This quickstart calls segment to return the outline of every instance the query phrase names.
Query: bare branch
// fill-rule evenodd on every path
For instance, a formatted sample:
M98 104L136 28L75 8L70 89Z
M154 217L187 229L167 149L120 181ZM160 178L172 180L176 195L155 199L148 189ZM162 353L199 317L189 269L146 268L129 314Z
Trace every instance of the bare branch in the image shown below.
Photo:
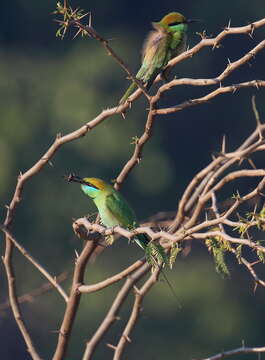
M4 264L5 269L7 278L10 305L13 312L14 318L21 333L25 342L27 349L33 360L41 360L41 358L37 351L26 326L19 306L16 290L15 277L12 261L11 262L12 256L12 250L13 252L12 246L7 245L5 255L2 259Z
M53 289L53 287L50 282L45 283L39 287L20 296L18 296L17 300L19 304L26 303L33 303L37 297L42 295L47 292ZM11 306L9 301L7 299L7 301L1 304L0 305L0 313L5 311L6 310ZM67 273L66 271L57 276L56 279L57 283L63 282L67 277Z
M220 87L204 96L199 98L188 100L176 106L167 108L159 109L154 110L153 113L156 115L165 115L179 111L180 111L186 108L200 104L205 103L219 95L227 93L233 93L237 90L244 88L253 87L257 88L261 87L265 87L265 81L261 80L251 80L253 81L249 81L231 85L230 86ZM265 45L265 40L264 43Z
M51 275L50 275L48 271L44 269L45 268L36 261L28 252L24 247L17 242L13 236L10 231L9 231L4 227L0 227L1 229L12 242L25 258L29 260L39 271L42 274L48 279L50 283L60 294L64 299L67 304L68 298L68 296L58 282L58 278Z
M79 305L81 294L78 290L79 287L83 282L86 265L93 252L97 245L97 241L88 241L79 257L76 260L73 278L71 290L69 298L62 323L59 332L58 343L52 360L60 360L64 358L70 338L71 331L73 326L77 310Z
M149 278L140 289L134 288L135 290L135 299L130 317L124 330L122 336L121 336L117 346L116 346L114 355L113 360L117 360L121 359L121 356L126 344L131 341L130 340L130 335L137 322L141 309L141 307L144 297L153 285L157 282L159 274L161 269L158 268L153 274L151 274Z
M138 270L129 277L128 277L123 286L117 295L110 309L99 327L91 339L87 342L86 347L83 358L83 360L90 360L98 344L102 339L103 336L109 328L117 319L117 315L121 307L128 295L128 294L133 287L135 283L139 280L150 270L151 266L147 264L142 265Z
M229 356L240 355L238 354L247 353L260 353L265 352L265 347L248 347L242 346L242 347L235 349L227 351L222 352L213 356L202 359L200 360L217 360L225 358Z
M139 260L121 272L115 275L95 284L87 285L81 285L77 290L81 293L90 293L98 291L111 285L123 279L129 275L143 265L145 261L145 259L141 260Z

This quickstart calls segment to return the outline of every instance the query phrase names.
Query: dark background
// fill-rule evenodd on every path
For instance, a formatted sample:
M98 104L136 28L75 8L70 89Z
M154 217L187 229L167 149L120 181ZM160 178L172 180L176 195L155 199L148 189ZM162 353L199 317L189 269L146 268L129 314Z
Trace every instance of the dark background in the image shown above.
M67 37L62 41L55 37L57 26L53 20L56 1L15 0L1 2L0 41L0 158L1 164L0 179L1 217L5 215L5 206L11 199L19 172L24 172L34 164L52 143L57 133L65 134L78 128L96 116L104 108L114 106L128 85L125 74L96 40ZM159 359L179 358L184 359L198 358L241 345L243 339L248 346L264 346L264 290L259 288L253 293L253 283L248 273L229 258L231 278L224 280L215 272L213 260L202 246L196 246L188 257L178 259L174 270L168 276L177 294L177 301L164 282L158 283L145 299L142 317L126 351L126 358ZM95 212L95 208L75 184L67 184L61 176L72 171L82 176L101 177L109 181L115 178L133 151L131 137L142 134L146 112L144 99L139 99L124 121L120 116L110 118L86 137L65 145L52 160L52 166L47 166L25 186L22 203L18 209L13 231L19 241L53 274L73 269L75 255L74 250L80 251L83 245L72 233L72 219ZM259 111L264 120L264 90L245 89L233 94L223 95L206 104L157 119L154 136L145 148L143 160L132 172L122 191L132 204L141 221L158 212L176 210L179 198L192 177L211 160L212 152L220 150L221 137L227 133L229 150L233 150L256 127L251 107L251 95L256 94ZM179 11L189 18L198 18L204 21L190 26L188 40L190 48L200 40L196 32L206 30L208 35L216 35L231 21L231 26L241 26L260 19L264 16L264 3L260 0L236 0L228 2L165 0L161 2L119 0L83 1L72 1L72 7L78 6L92 12L93 26L103 36L111 40L111 45L134 72L139 67L141 45L152 21L157 21L169 11ZM222 47L213 51L209 47L173 69L177 77L213 78L223 71L229 61L237 60L264 38L265 28L256 31L253 39L245 35L233 35L224 40ZM56 292L52 291L21 307L34 340L44 359L50 358L54 349L65 305ZM83 297L73 334L67 359L80 359L87 339L92 335L104 316L120 284L116 284L102 292ZM96 262L88 268L86 280L90 284L121 270L142 255L141 250L120 240L102 254ZM0 358L5 359L30 359L10 311L0 316ZM19 294L24 293L42 285L45 280L19 253L15 257ZM222 85L255 79L264 79L264 50L248 64L235 71ZM124 325L133 299L130 297L122 312L120 321L114 325L95 355L95 359L111 358L112 352L104 343L116 343ZM175 87L159 105L164 106L180 103L184 100L206 94L210 88ZM1 279L1 301L6 301L5 275ZM255 185L248 183L243 190L248 191ZM63 284L69 290L70 281ZM260 160L260 166L264 167L264 161Z

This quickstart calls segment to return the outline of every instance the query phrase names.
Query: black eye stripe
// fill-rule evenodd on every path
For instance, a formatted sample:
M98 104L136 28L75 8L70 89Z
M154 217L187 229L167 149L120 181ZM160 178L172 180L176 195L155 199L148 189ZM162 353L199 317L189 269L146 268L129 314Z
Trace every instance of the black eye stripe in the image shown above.
M85 185L87 185L93 188L97 189L99 188L95 186L95 185L88 182L85 182Z
M173 22L175 23L170 23L169 26L172 26L177 25L183 23L181 22Z

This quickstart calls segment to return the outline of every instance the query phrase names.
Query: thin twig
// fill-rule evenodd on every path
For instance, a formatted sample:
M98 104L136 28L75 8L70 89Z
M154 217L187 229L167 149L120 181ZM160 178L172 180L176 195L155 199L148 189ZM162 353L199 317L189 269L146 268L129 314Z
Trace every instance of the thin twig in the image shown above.
M135 300L132 309L130 317L125 328L115 349L113 360L120 360L126 344L131 341L130 340L130 335L138 320L141 309L141 307L144 297L153 285L157 282L159 274L161 269L159 267L154 273L150 275L148 279L140 289L134 288L135 290Z
M12 232L8 231L5 227L0 227L0 228L12 242L15 246L22 254L25 258L29 260L29 262L33 264L36 269L48 279L50 283L59 293L64 299L67 304L68 298L68 296L58 282L58 278L53 276L46 270L44 268L38 261L33 258L23 246L19 244L11 233Z
M248 347L242 346L242 347L235 349L227 351L224 351L220 353L213 356L201 359L199 360L217 360L225 358L229 356L232 356L247 353L260 353L265 352L265 347Z
M90 360L99 342L102 338L111 325L118 319L117 315L121 307L128 295L128 294L138 280L139 280L150 270L151 266L147 263L140 267L137 271L128 277L124 284L118 293L112 305L101 324L90 340L87 342L85 351L82 360Z
M19 304L28 303L32 303L34 302L36 298L53 289L53 285L49 282L46 282L39 287L22 295L18 296L17 300ZM57 276L56 279L57 283L59 283L65 281L68 273L66 271ZM0 305L0 313L5 311L6 310L11 306L9 301L7 299L7 301L1 304Z

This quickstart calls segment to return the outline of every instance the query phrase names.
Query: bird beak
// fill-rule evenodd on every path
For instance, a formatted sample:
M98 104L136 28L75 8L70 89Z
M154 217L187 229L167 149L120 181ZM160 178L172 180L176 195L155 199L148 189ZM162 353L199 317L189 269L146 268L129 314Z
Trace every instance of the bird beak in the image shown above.
M65 179L69 182L76 182L82 184L86 184L84 180L80 177L73 174L69 174L68 176L64 176Z
M201 22L203 21L200 19L187 19L186 22L187 23Z

